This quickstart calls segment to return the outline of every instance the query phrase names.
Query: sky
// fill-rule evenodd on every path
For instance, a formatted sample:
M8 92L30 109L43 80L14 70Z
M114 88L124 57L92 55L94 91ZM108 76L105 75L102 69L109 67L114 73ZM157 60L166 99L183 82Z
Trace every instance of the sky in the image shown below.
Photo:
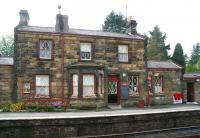
M199 10L200 0L2 0L0 7L0 15L1 19L0 26L0 36L5 36L14 33L14 28L19 22L19 13L20 9L28 10L30 19L29 25L38 26L47 26L51 27L55 26L56 21L55 20L56 15L58 12L58 4L62 5L61 6L61 13L69 16L69 28L85 29L100 30L104 21L106 17L112 10L118 13L121 13L126 16L131 16L138 22L137 28L137 32L141 34L148 34L149 31L153 30L154 26L157 24L162 32L166 33L167 37L166 42L170 44L171 49L169 53L172 54L176 43L180 42L183 47L184 53L186 53L190 56L193 45L200 41L200 14ZM127 4L127 10L125 9Z

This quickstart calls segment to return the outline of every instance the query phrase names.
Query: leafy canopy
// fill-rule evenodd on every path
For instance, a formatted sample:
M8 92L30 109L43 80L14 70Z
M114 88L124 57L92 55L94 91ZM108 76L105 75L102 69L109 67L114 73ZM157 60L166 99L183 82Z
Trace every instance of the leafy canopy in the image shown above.
M180 43L177 43L175 47L175 49L172 57L172 61L184 67L185 67L185 58L182 46Z
M13 35L9 35L5 37L3 36L0 41L0 55L3 56L8 57L12 57L14 53L14 39Z
M121 13L118 14L113 11L111 11L111 13L107 16L105 22L104 20L104 24L102 26L102 30L108 32L112 32L125 33L126 29L127 20L126 19Z
M193 46L191 57L190 63L192 64L196 64L200 58L200 43L198 42L197 44Z
M170 44L166 45L166 34L161 32L159 27L157 26L155 26L153 30L153 31L148 32L150 33L149 42L147 48L148 48L147 53L148 53L147 56L149 60L165 60L169 59L168 52L169 49L170 51Z

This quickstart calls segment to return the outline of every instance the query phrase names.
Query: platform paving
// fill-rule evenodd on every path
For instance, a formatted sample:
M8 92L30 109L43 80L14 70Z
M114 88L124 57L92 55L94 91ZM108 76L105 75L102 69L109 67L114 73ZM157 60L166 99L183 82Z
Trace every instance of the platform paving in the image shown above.
M167 113L173 112L192 111L199 110L200 112L200 106L198 105L174 105L172 106L163 107L139 108L125 108L113 110L99 111L83 111L57 112L19 112L15 113L7 112L9 113L1 112L0 115L0 120L23 120L42 119L56 119L75 118L87 118L113 116L118 116L137 115L148 114Z

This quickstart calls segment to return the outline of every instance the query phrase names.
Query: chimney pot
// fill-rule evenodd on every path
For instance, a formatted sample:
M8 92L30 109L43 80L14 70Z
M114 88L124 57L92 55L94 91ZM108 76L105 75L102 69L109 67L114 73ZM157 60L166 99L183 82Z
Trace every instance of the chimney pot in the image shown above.
M29 15L27 10L20 10L19 14L20 16L20 20L19 25L26 26L28 26L29 20Z

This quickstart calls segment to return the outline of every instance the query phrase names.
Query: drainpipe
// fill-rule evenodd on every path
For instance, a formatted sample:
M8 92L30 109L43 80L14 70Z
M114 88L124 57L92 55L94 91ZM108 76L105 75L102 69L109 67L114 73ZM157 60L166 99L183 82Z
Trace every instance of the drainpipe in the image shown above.
M62 49L62 55L61 68L61 72L62 76L61 81L62 93L62 97L65 104L65 100L64 89L64 36L62 32L60 36L61 38L60 42Z
M146 87L147 97L148 107L150 104L150 98L148 84L148 64L147 53L147 49L148 39L149 38L145 37L144 44L144 53L145 67L145 83Z

